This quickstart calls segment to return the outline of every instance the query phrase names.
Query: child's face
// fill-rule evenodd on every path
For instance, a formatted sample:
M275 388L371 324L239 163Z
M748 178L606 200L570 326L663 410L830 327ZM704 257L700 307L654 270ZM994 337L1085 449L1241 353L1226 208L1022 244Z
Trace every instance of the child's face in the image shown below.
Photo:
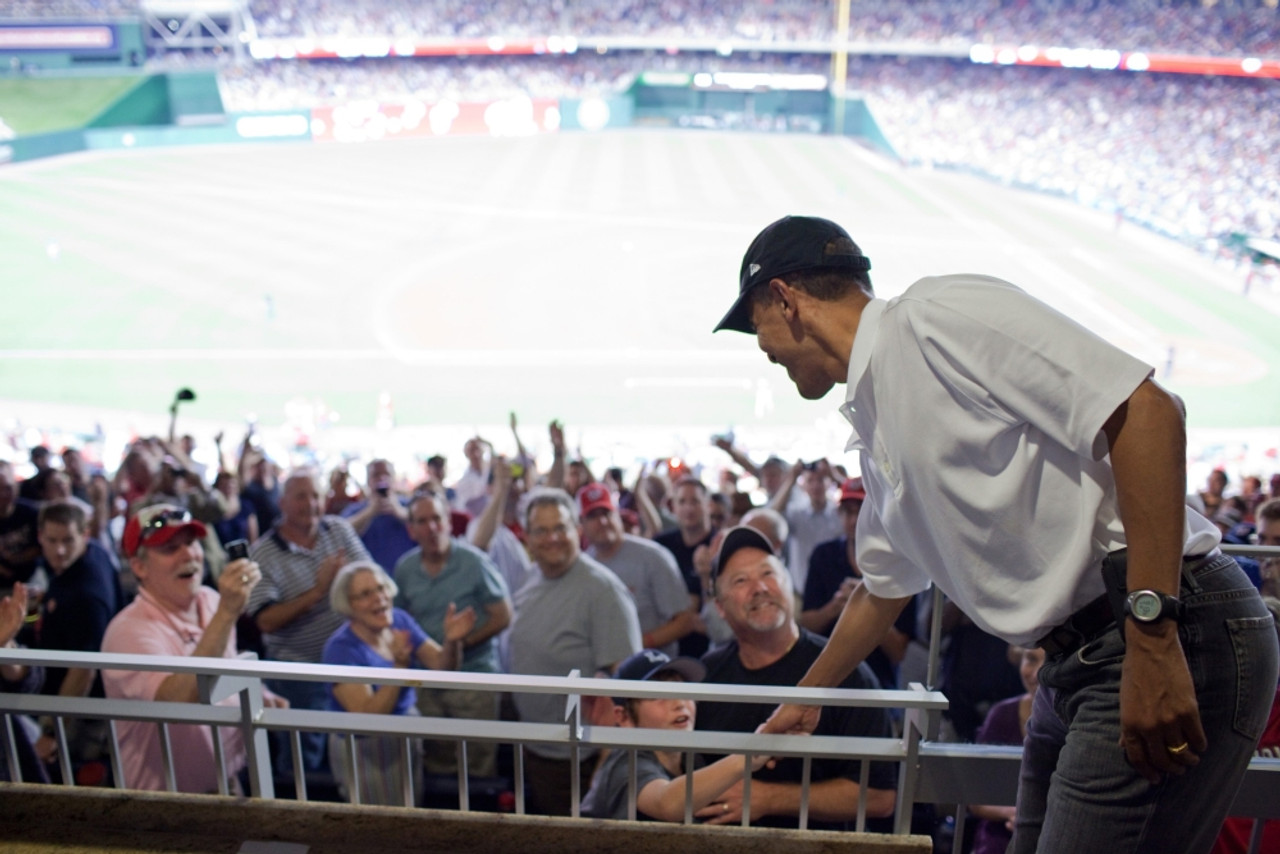
M696 717L696 701L680 698L653 699L635 700L631 705L633 712L633 725L640 728L693 730ZM683 682L684 680L674 673L661 681Z

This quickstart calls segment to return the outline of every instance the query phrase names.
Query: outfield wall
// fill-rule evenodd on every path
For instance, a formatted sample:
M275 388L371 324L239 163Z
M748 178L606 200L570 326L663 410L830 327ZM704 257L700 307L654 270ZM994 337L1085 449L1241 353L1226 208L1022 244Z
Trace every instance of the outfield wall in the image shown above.
M661 85L636 84L627 93L608 97L549 99L511 98L480 102L361 102L303 110L256 113L225 113L215 73L209 72L139 75L137 84L110 103L81 128L23 136L0 143L0 165L87 150L273 141L361 142L385 139L470 134L510 137L556 132L628 127L639 124L759 130L830 131L840 113L835 100L824 91L752 91L700 90L687 82ZM842 132L864 138L885 152L894 154L864 102L856 98L845 103Z

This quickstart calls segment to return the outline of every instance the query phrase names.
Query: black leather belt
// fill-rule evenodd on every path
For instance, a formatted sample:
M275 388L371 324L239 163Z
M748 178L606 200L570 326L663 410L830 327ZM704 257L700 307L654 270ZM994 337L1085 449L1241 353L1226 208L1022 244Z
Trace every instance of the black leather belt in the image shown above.
M1115 617L1107 596L1104 593L1077 611L1062 624L1052 630L1039 640L1036 645L1045 650L1047 656L1054 657L1072 652L1097 636L1115 624Z
M1107 595L1103 594L1074 613L1062 624L1052 630L1035 644L1044 650L1049 658L1073 652L1111 627L1117 621ZM1221 551L1216 548L1207 553L1183 556L1183 572L1193 576L1221 556Z

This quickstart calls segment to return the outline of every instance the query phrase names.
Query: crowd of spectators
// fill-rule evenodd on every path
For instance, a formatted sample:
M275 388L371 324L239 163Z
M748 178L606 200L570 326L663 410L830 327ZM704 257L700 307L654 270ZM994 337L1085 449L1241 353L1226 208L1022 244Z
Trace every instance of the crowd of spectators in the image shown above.
M238 645L274 659L557 675L568 667L605 672L632 653L702 655L709 681L738 682L735 649L767 649L774 640L817 648L858 577L854 537L864 492L859 479L827 461L789 463L716 437L723 465L694 471L676 459L659 459L635 472L593 470L589 460L570 454L558 422L548 430L550 466L526 450L513 414L507 456L478 435L467 441L460 475L441 454L399 474L387 460L369 460L363 470L286 469L261 451L251 433L237 449L224 449L219 436L208 466L193 460L194 440L149 438L133 441L111 473L95 467L92 450L32 448L29 467L0 460L0 595L10 589L43 618L18 639L44 648L147 652L156 642L171 654L233 654ZM1025 689L1001 642L981 632L948 603L942 684L952 700L947 733L971 741L992 705ZM438 693L272 681L271 701L303 708L495 718L491 693L470 697L471 706L449 706ZM1217 470L1187 502L1219 522L1227 542L1280 543L1280 472L1243 478L1238 488ZM858 677L860 684L894 685L913 648L923 650L929 602L899 622ZM719 580L740 571L754 578L787 619L752 629L751 608ZM725 533L739 524L753 529L751 547L768 552L769 563L728 562ZM46 692L80 695L104 690L93 671L69 671L45 682ZM55 780L59 772L47 724L31 733L29 758ZM76 768L101 757L101 734L85 733L72 743ZM1263 562L1250 573L1266 594L1280 593L1280 561ZM92 600L96 616L55 631L55 603L81 610ZM132 785L162 780L153 757L125 763ZM145 680L151 698L195 696L159 673ZM390 752L371 741L358 756L367 769L386 768ZM189 609L189 634L167 638L174 601ZM107 672L106 696L129 697L129 681ZM323 737L305 757L311 771L325 770ZM0 674L20 689L35 690L30 673ZM627 721L610 709L586 709L604 724ZM779 663L778 685L794 681L797 663ZM563 771L564 757L542 755L547 776ZM617 610L604 635L589 614ZM516 700L521 719L539 719L537 705ZM391 803L401 797L392 774L381 788ZM867 734L889 732L890 721L862 722ZM288 750L280 747L278 774L293 773ZM563 630L576 639L564 648L549 639ZM572 625L584 601L587 606L581 635ZM245 560L231 541L252 538ZM473 770L493 774L490 754ZM884 777L881 801L890 796L893 780ZM337 654L338 640L360 656Z
M526 3L507 0L479 3L450 0L428 3L397 0L253 0L248 7L260 37L304 37L347 36L469 38L569 35L580 37L630 37L713 40L730 39L773 44L831 41L835 28L834 4L817 0L755 0L729 5L703 0L559 0L549 3ZM1209 4L1169 0L920 0L906 4L892 0L851 0L848 39L855 44L906 44L961 51L975 43L1060 45L1226 56L1275 56L1280 49L1280 17L1275 6L1260 0L1237 0ZM0 0L0 17L101 17L138 14L142 4L125 0Z
M809 0L755 0L730 6L705 0L629 0L566 0L547 4L446 2L427 4L402 2L373 4L356 0L255 0L250 8L263 36L429 36L462 38L564 34L577 36L685 39L734 39L774 44L832 40L835 30L834 4ZM851 0L848 39L855 44L902 43L964 50L974 43L1060 45L1219 55L1274 55L1280 48L1280 18L1275 7L1259 2L1204 4L1146 0L1018 0L970 0L962 3L935 1L904 3L889 0Z

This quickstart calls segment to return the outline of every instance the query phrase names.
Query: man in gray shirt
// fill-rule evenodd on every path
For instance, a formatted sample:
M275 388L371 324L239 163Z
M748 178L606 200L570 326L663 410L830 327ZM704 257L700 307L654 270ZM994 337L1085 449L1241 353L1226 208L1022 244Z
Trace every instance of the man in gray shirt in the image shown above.
M641 649L641 632L635 605L624 584L612 572L580 552L574 501L561 489L537 489L530 493L524 519L529 551L538 571L514 597L515 617L510 638L511 672L520 675L565 676L575 669L588 678L602 672L608 674L618 662ZM548 815L571 815L571 766L569 746L557 744L529 744L525 752L526 779L532 781L527 812ZM538 694L515 694L513 700L522 721L561 724L565 722L565 695ZM585 750L579 754L579 775L584 786L589 779L592 755ZM583 718L590 719L593 704L584 697Z
M696 600L690 595L674 558L669 551L648 540L625 533L610 490L603 483L591 483L579 490L577 498L582 536L588 545L587 554L614 572L630 591L635 603L642 633L642 647L661 650L671 657L677 655L677 641L694 630L696 622Z

